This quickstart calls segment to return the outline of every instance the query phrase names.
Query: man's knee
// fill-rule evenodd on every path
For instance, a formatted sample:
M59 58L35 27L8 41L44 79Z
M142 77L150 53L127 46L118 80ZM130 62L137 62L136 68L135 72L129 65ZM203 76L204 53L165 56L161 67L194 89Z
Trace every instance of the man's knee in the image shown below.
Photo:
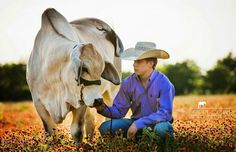
M110 120L103 122L98 129L99 129L99 131L102 136L108 133L109 133L110 129Z
M157 124L156 124L154 128L154 131L159 135L163 137L164 136L168 134L169 136L173 136L173 129L172 125L168 122L161 122Z
M129 119L114 119L110 120L103 122L99 128L100 133L103 137L104 134L111 133L113 135L115 135L117 131L121 130L125 133L126 133L129 127L133 122L135 120Z

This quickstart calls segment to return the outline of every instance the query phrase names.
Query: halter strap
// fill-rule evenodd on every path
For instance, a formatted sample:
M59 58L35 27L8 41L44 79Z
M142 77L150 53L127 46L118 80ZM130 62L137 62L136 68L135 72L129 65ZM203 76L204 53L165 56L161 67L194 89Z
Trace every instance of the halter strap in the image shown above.
M81 60L81 64L78 69L78 77L77 78L79 79L76 79L77 83L77 87L78 86L82 84L85 86L94 85L101 85L101 80L90 80L92 81L88 80L87 80L81 77L83 67L83 63Z

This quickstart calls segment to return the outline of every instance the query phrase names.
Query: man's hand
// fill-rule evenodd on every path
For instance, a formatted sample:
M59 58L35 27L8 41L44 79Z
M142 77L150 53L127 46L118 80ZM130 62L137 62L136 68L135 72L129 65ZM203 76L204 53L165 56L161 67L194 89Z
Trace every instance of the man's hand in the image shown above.
M137 128L135 124L133 123L129 128L127 134L127 138L130 139L134 139L135 137L135 135L138 129Z
M95 107L97 111L97 112L101 112L105 109L105 105L103 103L102 105L96 106Z

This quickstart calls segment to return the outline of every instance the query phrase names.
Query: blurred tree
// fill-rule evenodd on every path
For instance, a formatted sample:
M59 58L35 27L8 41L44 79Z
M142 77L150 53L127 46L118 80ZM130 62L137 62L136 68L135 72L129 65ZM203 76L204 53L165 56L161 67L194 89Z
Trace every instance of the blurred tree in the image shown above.
M208 71L204 79L205 79L205 86L204 86L208 92L213 93L236 93L236 57L233 57L233 54L230 52L226 57L220 60L218 60L216 66L212 69Z
M122 81L124 79L132 73L129 71L124 71L126 72L122 72Z
M26 65L24 64L6 64L4 65L0 65L0 80L1 78L0 85L0 101L21 100L31 99L30 91L26 82Z
M207 91L207 92L212 93L227 93L228 91L229 78L231 76L229 75L230 71L226 68L222 66L216 66L214 69L207 71L207 74L205 78L205 87Z
M202 83L200 68L196 65L194 61L188 60L186 60L180 63L177 63L174 65L169 64L157 69L162 72L168 77L175 87L176 91L176 95L193 93L197 93L197 90L199 93L199 88L201 87Z

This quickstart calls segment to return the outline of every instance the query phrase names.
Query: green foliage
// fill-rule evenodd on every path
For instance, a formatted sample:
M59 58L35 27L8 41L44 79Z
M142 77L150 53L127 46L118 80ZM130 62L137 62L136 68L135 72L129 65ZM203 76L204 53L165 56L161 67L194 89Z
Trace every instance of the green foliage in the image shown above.
M211 70L207 71L207 74L205 78L205 83L206 81L205 87L208 91L209 89L211 93L227 93L229 89L227 84L229 84L229 79L230 75L229 74L229 70L227 68L220 66L218 66Z
M122 72L122 80L129 76L131 73L130 71L125 71L127 72Z
M205 79L205 83L204 88L210 92L215 94L216 93L235 93L236 91L236 57L233 57L232 53L229 53L226 57L221 60L218 60L216 65L213 69L209 70L204 78Z
M186 94L193 93L201 84L201 74L200 69L194 62L190 60L187 60L180 63L176 63L175 65L170 65L172 64L165 65L161 68L158 70L162 72L168 77L175 87L177 96L178 95L182 94Z
M1 78L0 85L0 99L1 101L12 100L22 100L31 99L31 97L28 86L26 82L26 65L24 64L6 64L0 66L0 80Z
M176 95L193 94L205 94L236 93L236 56L235 58L231 52L226 56L226 57L220 60L218 60L216 66L212 69L208 70L205 75L201 75L200 69L193 61L189 60L183 61L184 62L174 64L174 65L170 64L157 68L166 75L174 85L176 90Z

